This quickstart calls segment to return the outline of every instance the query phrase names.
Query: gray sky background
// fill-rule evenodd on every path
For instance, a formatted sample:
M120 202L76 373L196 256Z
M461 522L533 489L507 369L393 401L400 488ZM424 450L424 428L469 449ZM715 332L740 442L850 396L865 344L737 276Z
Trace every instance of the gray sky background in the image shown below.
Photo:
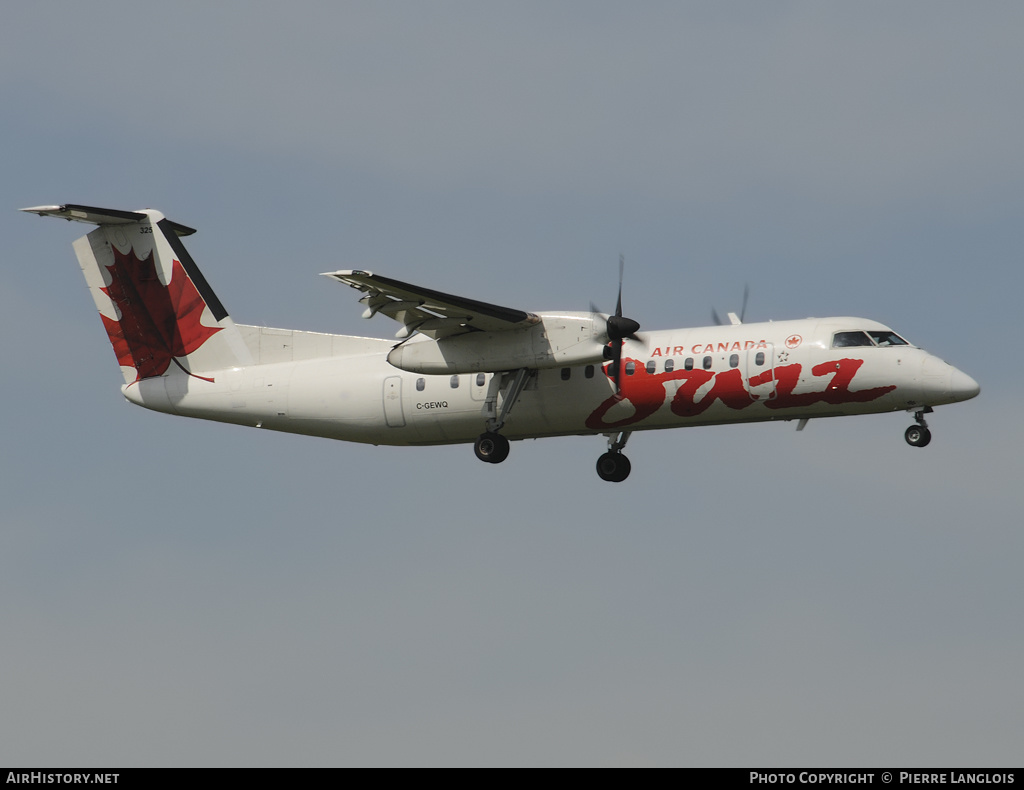
M125 3L11 4L0 28L0 220L3 399L0 463L0 763L31 765L1019 765L1024 733L1022 531L1022 371L1011 350L1019 339L1024 241L1024 7L1017 3L585 3ZM534 310L613 305L619 252L627 255L626 312L650 329L708 323L711 306L735 310L749 281L751 320L851 314L880 320L974 376L983 387L978 400L936 410L927 451L904 445L905 414L785 424L634 434L628 483L602 484L593 469L603 438L518 442L500 468L479 464L469 447L397 449L350 445L165 417L123 403L117 366L69 246L87 227L17 214L18 207L66 201L127 209L152 207L200 231L187 245L236 321L389 337L391 321L363 322L353 293L316 275L352 266L511 307Z

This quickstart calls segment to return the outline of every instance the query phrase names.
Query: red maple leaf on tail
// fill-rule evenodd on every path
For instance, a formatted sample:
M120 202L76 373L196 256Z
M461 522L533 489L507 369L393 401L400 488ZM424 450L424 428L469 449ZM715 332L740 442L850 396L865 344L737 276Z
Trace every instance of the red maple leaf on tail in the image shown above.
M121 314L120 321L101 317L120 364L135 368L136 380L163 375L173 361L183 371L188 372L176 358L186 356L199 348L221 328L204 326L200 321L205 303L178 260L173 260L171 281L165 286L161 283L156 271L153 252L145 259L139 259L134 250L125 255L112 246L114 265L105 267L110 274L111 284L101 290L109 296Z

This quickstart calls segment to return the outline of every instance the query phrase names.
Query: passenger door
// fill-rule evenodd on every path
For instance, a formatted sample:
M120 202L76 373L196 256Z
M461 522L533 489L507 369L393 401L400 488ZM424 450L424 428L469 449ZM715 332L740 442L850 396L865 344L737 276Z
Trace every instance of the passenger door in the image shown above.
M391 376L384 379L383 392L384 413L387 425L391 427L401 427L405 425L401 388L402 376Z

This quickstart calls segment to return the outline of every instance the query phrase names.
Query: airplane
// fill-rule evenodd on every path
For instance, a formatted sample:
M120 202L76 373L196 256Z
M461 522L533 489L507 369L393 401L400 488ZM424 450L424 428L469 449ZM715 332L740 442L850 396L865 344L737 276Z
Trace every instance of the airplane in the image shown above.
M440 445L472 442L477 459L495 465L505 460L513 440L570 435L603 435L608 449L597 459L597 474L607 482L623 482L632 468L623 450L633 431L795 419L801 431L811 419L899 411L911 412L915 422L904 432L907 444L924 448L932 439L925 417L936 406L973 399L980 391L977 381L877 322L853 316L747 323L731 312L729 324L641 332L640 323L622 314L622 261L616 312L530 312L443 293L361 270L338 270L323 275L361 292L365 319L381 314L401 324L394 340L235 324L181 241L196 231L150 209L127 211L68 204L27 208L21 211L98 226L72 244L123 374L122 394L129 402L160 412L265 429L377 445Z

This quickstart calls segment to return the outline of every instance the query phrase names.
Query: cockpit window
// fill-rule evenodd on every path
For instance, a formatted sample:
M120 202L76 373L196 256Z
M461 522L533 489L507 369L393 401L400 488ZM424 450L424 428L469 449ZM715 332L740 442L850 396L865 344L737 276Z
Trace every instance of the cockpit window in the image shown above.
M833 337L832 347L837 348L866 346L874 346L872 341L864 331L851 331L849 332L837 332Z
M878 346L882 347L908 345L908 342L893 332L886 329L886 331L870 331L868 333Z

